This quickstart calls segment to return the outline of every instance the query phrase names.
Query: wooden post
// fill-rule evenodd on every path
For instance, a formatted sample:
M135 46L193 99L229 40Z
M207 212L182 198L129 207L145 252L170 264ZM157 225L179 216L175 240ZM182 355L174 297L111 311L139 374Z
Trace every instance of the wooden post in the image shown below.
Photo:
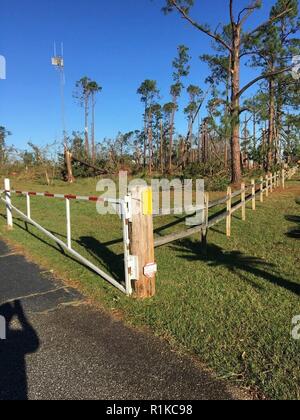
M256 209L256 186L255 179L253 179L251 180L252 190L252 210L255 211Z
M246 221L246 190L245 183L242 183L241 188L241 194L242 210L242 220L245 221Z
M231 236L231 231L232 205L232 191L231 187L228 187L227 192L227 209L226 228L226 234L228 238Z
M263 203L264 201L264 179L262 176L260 179L260 202Z
M269 195L269 175L266 175L266 197L270 196Z
M130 247L131 255L136 256L138 261L138 278L136 282L134 282L133 287L136 297L143 299L153 297L155 294L156 268L154 250L153 216L152 205L152 189L147 187L138 186L131 189L132 201L132 214L130 234Z

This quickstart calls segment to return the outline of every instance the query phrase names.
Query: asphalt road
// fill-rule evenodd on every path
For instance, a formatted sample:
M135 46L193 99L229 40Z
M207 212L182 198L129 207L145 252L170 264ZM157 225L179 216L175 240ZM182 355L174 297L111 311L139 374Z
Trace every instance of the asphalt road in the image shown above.
M26 261L24 257L14 253L0 240L0 314L6 318L7 328L7 340L0 340L0 400L73 399L143 400L156 399L162 400L241 399L246 395L229 388L213 378L211 374L196 366L190 358L179 356L172 351L168 344L148 334L131 329L108 314L90 306L78 292L67 287L49 274L42 272L39 267Z

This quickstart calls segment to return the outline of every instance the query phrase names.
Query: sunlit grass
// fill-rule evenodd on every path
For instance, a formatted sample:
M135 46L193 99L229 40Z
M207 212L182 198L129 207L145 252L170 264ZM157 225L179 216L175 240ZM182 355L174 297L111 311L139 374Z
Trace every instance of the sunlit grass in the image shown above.
M5 231L5 221L2 217L1 232L4 237L25 247L32 259L77 284L84 293L106 307L123 313L126 320L134 325L149 326L156 334L166 337L177 347L197 355L221 377L230 379L242 386L257 388L271 398L300 398L300 376L299 357L300 343L291 338L292 318L300 312L299 296L300 290L299 240L288 236L287 232L295 227L294 219L285 217L299 215L299 208L294 199L300 192L300 182L292 181L285 192L276 192L263 204L257 203L256 213L248 207L246 222L242 222L238 212L233 219L232 238L228 240L225 235L225 224L221 223L209 232L207 255L202 254L198 236L155 250L159 271L157 282L157 294L154 299L141 302L124 296L96 275L70 258L63 255L57 246L31 226L27 226L17 218L13 232ZM93 203L72 202L73 247L102 268L114 276L121 279L123 274L122 258L121 223L117 216L99 216ZM34 219L64 239L66 234L64 201L41 198L32 198L32 214ZM86 180L69 187L61 182L47 189L41 185L19 183L12 188L44 191L69 192L87 195L95 193L95 182ZM172 217L154 219L157 235L164 235L182 229L184 224L175 224L167 229L160 229L165 225L177 221ZM25 210L25 199L13 197L14 203L21 209ZM4 216L4 206L1 206L0 216Z

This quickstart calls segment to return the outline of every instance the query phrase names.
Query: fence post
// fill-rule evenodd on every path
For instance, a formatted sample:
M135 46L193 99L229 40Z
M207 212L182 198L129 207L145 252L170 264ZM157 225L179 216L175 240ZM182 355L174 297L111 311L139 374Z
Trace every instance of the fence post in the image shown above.
M263 203L264 201L264 179L262 176L260 179L260 202Z
M228 238L231 236L231 226L232 208L232 191L231 187L228 187L227 192L227 209L226 228L226 234Z
M255 179L253 179L251 180L252 190L252 210L255 211L256 209L256 186Z
M67 230L67 245L70 250L72 249L71 229L71 216L70 205L70 201L67 197L66 202L66 212Z
M285 191L285 169L283 169L282 172L282 187Z
M266 197L270 196L269 195L269 175L266 175Z
M13 227L13 220L11 204L11 194L10 181L9 179L5 179L4 182L4 186L6 201L6 207L7 219L7 223L8 229L12 229Z
M245 221L246 221L246 188L245 183L242 183L241 186L241 194L242 210L242 220Z
M136 256L138 261L138 277L137 281L133 282L133 286L136 297L143 299L153 297L155 294L155 287L157 267L155 263L154 246L153 220L152 199L152 189L147 187L137 186L131 189L132 209L132 214L130 234L130 249L131 255Z

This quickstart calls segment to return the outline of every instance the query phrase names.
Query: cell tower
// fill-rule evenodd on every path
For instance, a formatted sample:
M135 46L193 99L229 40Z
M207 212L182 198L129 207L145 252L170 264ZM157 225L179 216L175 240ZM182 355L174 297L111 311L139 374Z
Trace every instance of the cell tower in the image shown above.
M65 87L65 77L64 56L64 47L62 42L61 45L61 52L62 53L58 54L57 53L56 43L54 43L54 54L51 60L52 65L56 68L60 75L60 81L61 103L62 125L63 134L63 138L65 149L67 148L66 124L65 123L65 91L64 93Z

